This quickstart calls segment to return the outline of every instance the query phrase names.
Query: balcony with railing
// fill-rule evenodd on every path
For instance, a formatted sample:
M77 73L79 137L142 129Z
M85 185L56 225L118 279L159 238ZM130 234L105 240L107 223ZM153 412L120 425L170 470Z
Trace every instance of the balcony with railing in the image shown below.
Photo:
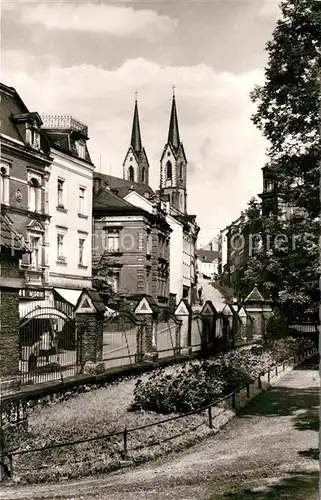
M41 119L43 123L42 128L46 129L57 130L70 130L78 132L87 137L88 135L88 126L76 119L70 115L41 114Z

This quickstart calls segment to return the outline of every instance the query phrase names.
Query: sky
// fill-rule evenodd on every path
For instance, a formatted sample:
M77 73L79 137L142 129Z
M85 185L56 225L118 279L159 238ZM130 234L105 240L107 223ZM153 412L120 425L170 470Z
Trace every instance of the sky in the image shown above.
M135 95L137 90L142 139L150 164L150 184L158 190L160 157L167 138L173 85L175 90L181 140L188 160L188 212L196 215L200 227L199 246L203 246L223 228L237 218L250 199L262 191L262 172L267 144L250 119L255 109L249 95L254 86L264 82L264 67L267 61L265 46L272 33L280 14L278 1L201 1L197 0L108 2L104 1L50 1L1 0L1 81L15 88L31 111L72 115L89 126L88 148L97 171L121 177L123 160L129 146Z

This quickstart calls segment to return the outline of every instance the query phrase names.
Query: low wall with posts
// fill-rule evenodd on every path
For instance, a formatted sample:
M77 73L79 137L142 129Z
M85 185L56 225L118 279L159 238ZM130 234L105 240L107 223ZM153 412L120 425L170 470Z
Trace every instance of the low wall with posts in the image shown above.
M123 431L86 438L68 442L56 443L46 447L14 451L7 446L2 439L0 450L0 480L5 478L14 476L14 464L15 456L24 454L25 455L55 448L71 447L81 443L103 439L103 438L118 437L122 442L122 449L121 454L127 465L131 464L130 448L128 444L132 433L143 429L147 427L152 427L161 425L165 422L173 421L179 419L195 414L202 414L206 416L203 425L207 425L216 432L248 404L252 400L291 371L305 360L309 358L318 352L317 346L308 349L303 353L293 357L282 363L270 369L265 373L261 375L251 383L239 388L231 393L217 400L210 405L188 413L179 415L153 423L133 428L129 428L125 427ZM142 443L142 447L156 444L154 443ZM215 409L215 415L213 415Z

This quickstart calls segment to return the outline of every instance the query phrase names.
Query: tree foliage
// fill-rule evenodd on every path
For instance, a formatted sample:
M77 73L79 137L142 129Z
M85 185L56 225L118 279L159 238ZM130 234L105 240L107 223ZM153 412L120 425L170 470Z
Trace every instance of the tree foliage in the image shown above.
M281 4L281 17L266 48L268 52L268 62L265 72L265 84L255 88L251 95L252 99L258 106L253 121L269 142L267 167L271 178L277 187L277 193L281 195L286 205L293 208L286 218L282 217L280 212L268 217L261 215L258 202L251 201L247 210L243 229L251 234L256 233L261 236L261 243L256 245L248 262L239 266L238 272L242 276L240 288L242 292L248 292L255 283L270 296L286 317L307 316L307 312L316 312L319 302L319 287L318 282L320 271L319 261L320 167L321 149L320 145L321 25L321 3L313 0L284 0Z
M266 48L269 56L265 74L265 82L263 86L257 86L252 93L252 99L258 106L257 111L253 118L254 122L269 142L269 158L268 167L286 201L294 202L298 206L306 208L312 217L318 217L320 212L319 175L320 159L320 80L321 44L321 3L314 0L286 0L281 3L281 17Z
M114 283L113 279L115 274L114 265L115 264L107 252L103 252L100 256L94 256L93 260L92 271L92 284L94 289L99 292L105 304L106 305L112 308L118 306L121 301L121 297L119 293L115 291Z

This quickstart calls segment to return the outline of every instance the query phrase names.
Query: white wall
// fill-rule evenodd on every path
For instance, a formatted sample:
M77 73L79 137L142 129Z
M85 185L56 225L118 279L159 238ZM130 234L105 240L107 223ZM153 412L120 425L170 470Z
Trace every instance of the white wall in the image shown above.
M82 288L86 286L91 286L91 276L92 268L91 264L92 236L92 200L93 166L52 149L51 154L54 160L51 166L51 172L48 184L48 210L51 217L47 234L49 245L48 259L49 271L49 286L68 288ZM60 261L57 257L57 232L65 233L64 240L64 252L65 262ZM64 180L63 201L66 212L57 209L58 201L57 184L59 178ZM79 186L85 187L85 204L84 217L79 216ZM85 238L84 259L85 267L79 266L79 238Z

